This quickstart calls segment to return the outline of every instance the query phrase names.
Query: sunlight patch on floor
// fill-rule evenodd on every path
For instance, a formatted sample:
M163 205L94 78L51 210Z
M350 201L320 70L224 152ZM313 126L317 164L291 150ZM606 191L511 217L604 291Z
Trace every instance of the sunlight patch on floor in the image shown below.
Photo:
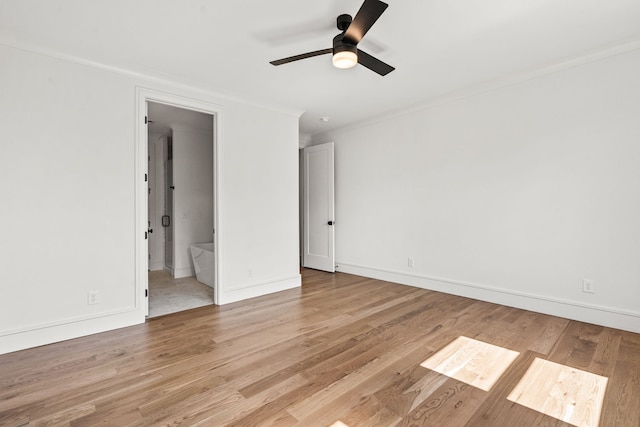
M336 421L336 422L330 425L329 427L350 427L344 423L340 421Z
M508 400L578 427L589 426L598 426L608 378L545 360L536 358L531 365L526 373L508 397Z
M518 356L519 352L514 351L480 341L461 336L422 363L421 366L427 368L488 392L496 382Z

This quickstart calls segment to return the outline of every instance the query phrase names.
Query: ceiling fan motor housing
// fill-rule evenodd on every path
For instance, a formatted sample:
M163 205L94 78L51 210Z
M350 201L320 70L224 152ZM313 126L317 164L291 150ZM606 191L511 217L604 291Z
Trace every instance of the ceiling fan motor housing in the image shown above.
M357 46L348 42L343 40L344 34L339 34L333 38L333 53L334 55L340 52L347 51L355 53L357 56Z
M350 15L346 14L342 14L337 17L337 28L341 31L346 31L352 21L352 17Z

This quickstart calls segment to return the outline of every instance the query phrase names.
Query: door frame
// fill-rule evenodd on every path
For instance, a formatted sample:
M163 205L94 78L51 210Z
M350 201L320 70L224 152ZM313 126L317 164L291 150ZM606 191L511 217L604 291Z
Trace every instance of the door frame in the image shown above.
M148 101L213 115L213 180L214 252L214 304L218 305L220 296L220 273L221 265L219 253L220 239L224 235L221 231L221 222L219 205L220 191L221 162L219 154L222 132L222 106L204 100L142 87L136 87L136 97L135 120L136 127L135 140L135 225L134 230L135 252L135 287L136 291L135 305L144 315L148 316L148 241L145 237L148 221L148 195L146 178L148 177L148 127L146 123Z

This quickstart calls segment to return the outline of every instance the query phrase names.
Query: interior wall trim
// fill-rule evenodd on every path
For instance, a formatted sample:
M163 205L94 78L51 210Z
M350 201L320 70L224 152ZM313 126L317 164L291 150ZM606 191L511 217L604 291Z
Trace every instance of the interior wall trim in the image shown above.
M123 67L108 64L34 44L16 40L3 38L0 35L0 45L5 47L45 56L56 59L71 62L80 65L115 73L135 79L140 79L150 84L155 84L163 86L169 86L181 90L202 93L217 99L240 103L245 105L299 117L304 113L304 110L278 105L268 104L258 101L235 96L202 88L197 82L188 81L177 79L173 80L169 79L164 76L156 75L147 71L143 72Z
M297 275L244 284L240 286L229 286L225 287L225 292L223 296L223 300L218 304L225 304L234 302L249 298L260 296L281 291L300 287L302 282L301 275L297 273Z
M134 305L134 306L112 310L100 313L93 313L89 315L79 316L52 322L47 322L31 325L25 327L0 331L0 337L24 333L61 326L103 318L130 313L138 312L138 307Z
M446 278L435 277L360 265L353 263L338 261L336 271L382 280L389 281L405 285L441 292L541 313L628 331L640 334L640 312L593 304L510 290L494 286L486 285Z
M173 269L173 278L177 279L182 278L193 276L195 276L195 272L193 268L191 267L187 267L185 268L179 268Z

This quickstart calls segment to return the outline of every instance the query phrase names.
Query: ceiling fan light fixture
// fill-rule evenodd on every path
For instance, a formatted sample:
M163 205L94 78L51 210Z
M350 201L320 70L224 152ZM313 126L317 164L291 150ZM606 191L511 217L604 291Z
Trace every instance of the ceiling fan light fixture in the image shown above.
M342 35L338 35L334 40L333 53L332 63L337 68L345 69L354 67L358 63L358 59L357 46L345 43L342 40Z
M333 56L332 62L335 67L343 69L352 68L357 64L358 60L357 54L354 52L345 50L345 51L336 52Z

